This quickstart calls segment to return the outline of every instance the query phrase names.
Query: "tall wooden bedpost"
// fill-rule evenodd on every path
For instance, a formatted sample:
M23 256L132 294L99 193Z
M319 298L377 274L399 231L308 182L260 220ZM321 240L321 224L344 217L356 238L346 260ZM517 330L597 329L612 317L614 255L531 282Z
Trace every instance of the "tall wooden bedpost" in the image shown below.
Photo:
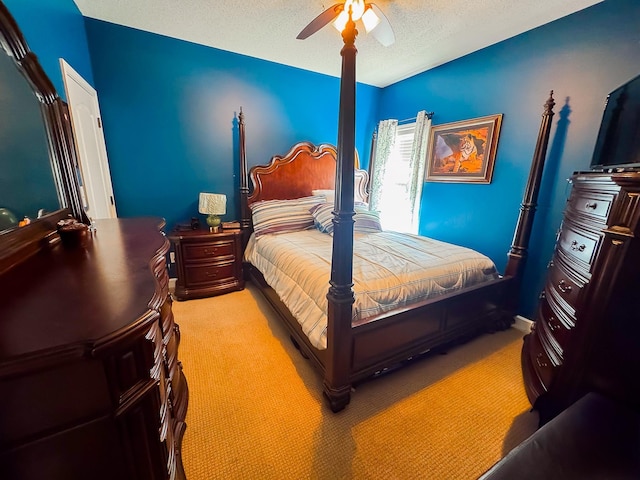
M344 45L341 51L342 61L337 152L336 188L337 192L333 223L334 223L333 244L330 286L327 296L328 302L327 342L330 346L323 385L324 393L329 400L332 411L336 412L343 409L350 402L350 364L352 344L352 309L355 299L352 287L353 253L355 128L356 50L355 43L357 32L350 13L349 19L342 34Z
M249 193L247 169L247 165L245 145L245 132L244 115L241 106L238 117L239 139L240 171L240 213L241 229L243 233L242 238L242 250L244 253L244 249L249 239L251 226L250 222L251 216L248 205L248 199Z
M520 209L520 213L511 248L508 254L508 260L504 275L515 278L516 293L518 291L524 267L536 209L538 196L546 155L552 120L554 115L553 108L555 104L553 97L553 90L551 90L550 95L544 106L540 129L529 175ZM517 295L513 295L513 301L517 303Z

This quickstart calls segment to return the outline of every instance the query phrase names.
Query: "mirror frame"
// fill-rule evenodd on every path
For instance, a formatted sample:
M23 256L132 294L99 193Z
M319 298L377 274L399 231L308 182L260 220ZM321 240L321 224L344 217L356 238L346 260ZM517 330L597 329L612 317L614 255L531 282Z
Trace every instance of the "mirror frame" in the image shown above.
M57 221L70 215L84 223L90 223L83 207L76 173L79 169L67 104L60 98L49 78L40 64L36 56L29 48L21 31L12 15L2 1L0 1L0 43L8 56L12 57L17 67L31 87L41 107L43 121L47 137L50 161L60 205L60 209L35 220L27 226L4 230L0 234L0 275L48 244L57 241L56 228Z

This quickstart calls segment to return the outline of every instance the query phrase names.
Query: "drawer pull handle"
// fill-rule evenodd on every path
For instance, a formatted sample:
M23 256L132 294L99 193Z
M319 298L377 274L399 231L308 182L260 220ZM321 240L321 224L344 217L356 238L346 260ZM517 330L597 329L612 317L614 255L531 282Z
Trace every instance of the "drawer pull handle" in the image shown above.
M554 324L553 322L555 319L554 317L550 317L547 322L548 325L551 331L553 332L560 328L559 327L559 326Z
M218 271L216 270L215 270L212 272L207 271L206 274L207 277L212 278L216 277L218 275Z
M597 202L589 203L588 201L585 206L586 209L590 209L595 210L597 207Z
M585 250L586 246L587 245L583 244L578 245L578 242L575 240L574 239L571 243L571 248L573 251L577 251L582 252Z
M536 361L537 363L540 368L544 368L548 367L548 364L544 361L540 360L542 359L542 353L538 353L536 357Z
M572 286L567 284L566 283L564 280L560 280L560 281L558 284L558 289L563 293L570 293L572 289Z
M216 249L214 248L210 250L207 248L205 248L204 251L205 254L210 255L215 255L216 253Z

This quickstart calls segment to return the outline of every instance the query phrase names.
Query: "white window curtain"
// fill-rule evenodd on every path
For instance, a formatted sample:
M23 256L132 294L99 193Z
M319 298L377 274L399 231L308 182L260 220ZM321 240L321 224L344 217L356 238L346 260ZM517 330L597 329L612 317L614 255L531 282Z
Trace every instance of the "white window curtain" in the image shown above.
M411 220L411 229L414 233L418 233L420 208L422 189L424 182L424 178L426 162L426 152L431 121L425 110L418 112L416 119L410 165L411 178L409 184L409 197Z
M371 181L369 202L371 211L381 211L382 198L385 176L387 168L395 142L398 120L393 119L389 119L379 122L377 133L375 152L373 163L371 170Z
M414 233L418 233L421 196L424 179L425 160L430 120L424 110L417 114L416 121L401 125L394 119L381 121L378 127L378 135L373 163L371 170L370 209L380 212L381 221L384 229Z

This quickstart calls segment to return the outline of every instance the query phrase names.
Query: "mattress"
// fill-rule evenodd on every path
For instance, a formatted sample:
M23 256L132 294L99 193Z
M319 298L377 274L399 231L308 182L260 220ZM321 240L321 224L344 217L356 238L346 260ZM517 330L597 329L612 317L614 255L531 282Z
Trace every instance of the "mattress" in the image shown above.
M471 249L416 235L393 232L381 232L365 234L354 233L353 284L354 296L353 321L362 320L401 307L495 279L498 275L495 265L489 258ZM328 290L331 270L332 236L314 229L252 237L245 252L245 259L257 268L297 320L315 348L326 349Z

